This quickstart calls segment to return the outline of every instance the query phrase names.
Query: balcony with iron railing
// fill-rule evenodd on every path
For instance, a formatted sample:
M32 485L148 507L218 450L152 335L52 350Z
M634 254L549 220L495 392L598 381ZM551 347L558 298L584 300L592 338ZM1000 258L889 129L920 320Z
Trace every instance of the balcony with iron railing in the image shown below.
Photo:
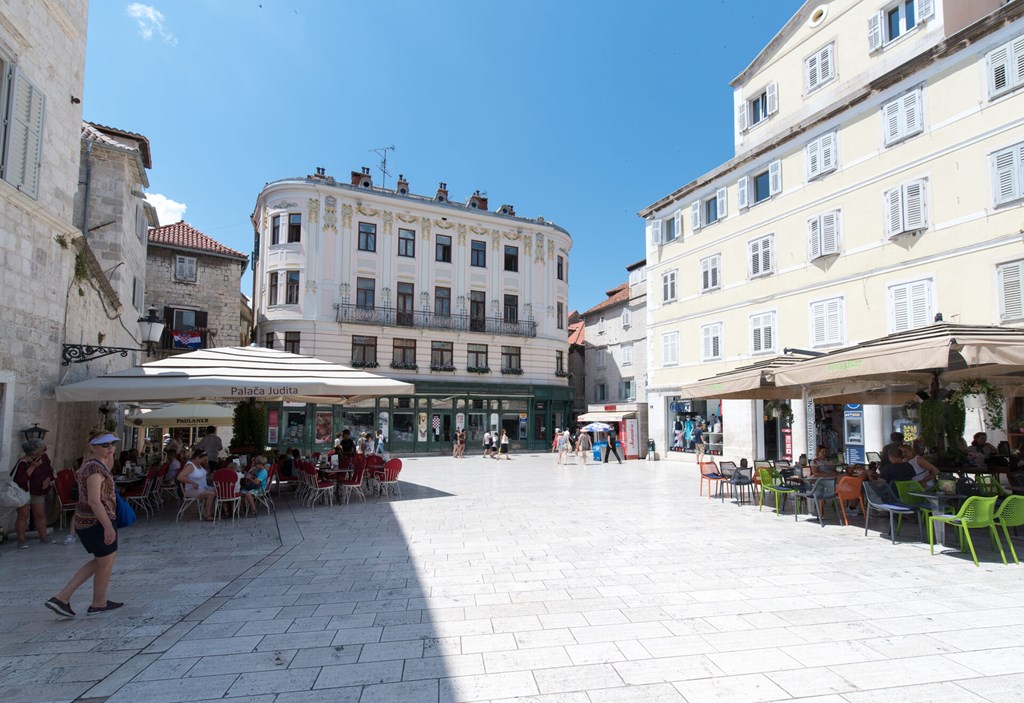
M367 307L346 303L340 303L335 305L337 322L376 325L386 327L399 327L474 332L504 336L535 337L537 325L534 320L518 321L507 321L499 317L488 317L463 314L441 314L430 310L406 311L390 307Z

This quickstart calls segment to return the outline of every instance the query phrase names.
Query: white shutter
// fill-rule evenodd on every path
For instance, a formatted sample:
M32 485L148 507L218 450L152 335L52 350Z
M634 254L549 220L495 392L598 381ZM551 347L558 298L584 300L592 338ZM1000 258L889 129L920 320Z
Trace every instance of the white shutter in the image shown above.
M910 328L909 295L908 286L894 286L890 288L890 306L892 330L894 332L904 331Z
M766 88L767 106L767 115L775 114L778 110L778 87L776 82L770 82Z
M1009 87L1013 71L1011 49L1011 45L1005 45L991 52L988 56L988 67L989 94L992 98Z
M930 282L927 280L912 283L910 286L910 303L909 307L910 321L913 330L925 326L931 322L931 318L930 311L931 305Z
M903 122L901 107L901 103L899 99L895 99L883 105L883 117L884 141L887 146L899 140L901 136L901 129Z
M749 271L751 276L756 276L760 274L762 270L761 258L760 253L761 252L759 240L755 240L748 243L749 259Z
M805 157L807 176L808 181L814 178L821 173L821 157L820 150L821 144L820 140L813 140L806 145L805 150Z
M833 45L830 43L822 49L819 55L818 61L819 79L819 83L825 83L831 80L834 76Z
M717 288L720 284L720 257L716 255L711 257L710 256L711 270L710 268L711 286Z
M662 225L660 220L655 220L651 222L652 242L657 245L662 243Z
M1002 321L1016 320L1024 317L1024 259L1000 266L999 271L1000 295L1000 315Z
M774 270L773 251L773 236L769 236L761 239L761 268L763 273L771 272Z
M727 188L721 188L716 191L716 201L717 219L719 220L725 218L727 214Z
M701 275L702 277L701 282L702 290L707 290L711 288L710 277L710 259L703 259L701 262Z
M884 12L878 12L868 18L868 34L869 52L873 52L881 48L883 41L883 36L882 31L884 20Z
M811 304L810 315L811 319L812 341L812 346L817 347L826 345L828 343L827 334L826 308L827 302L817 302Z
M909 136L922 131L923 127L922 100L922 90L918 89L911 92L905 95L901 98L901 110L903 119L902 132L903 137Z
M683 234L682 223L682 209L676 211L674 215L674 238L681 239Z
M25 194L36 197L38 193L45 103L45 96L16 68L13 73L13 89L10 94L11 100L5 156L2 177Z
M812 91L819 85L819 55L816 53L807 58L805 62L805 81L808 93Z
M621 315L621 323L622 327L627 328L631 326L631 312L628 308L624 308Z
M826 173L832 171L836 166L836 132L831 132L819 138L820 148L820 173Z
M752 353L758 353L764 349L762 336L761 319L761 315L755 315L750 317L751 333L751 349Z
M905 231L915 231L927 228L925 200L925 180L919 180L903 185L903 222Z
M702 360L708 360L715 357L714 348L715 347L712 326L709 325L702 328Z
M774 325L775 317L773 313L769 313L762 316L763 325L762 328L762 339L764 351L774 350Z
M743 176L737 181L738 201L738 208L744 208L748 206L748 189L749 177Z
M890 190L885 193L886 223L886 230L889 238L903 231L902 206L902 191L899 186Z
M741 97L741 101L737 108L737 126L738 132L742 133L746 131L748 127L748 105L747 100Z
M932 17L934 13L934 0L917 0L915 7L916 17L916 22L919 23Z
M1017 199L1021 191L1021 185L1019 181L1024 145L997 152L993 157L993 169L995 201L997 205Z
M1015 87L1024 83L1024 35L1013 41L1012 46L1012 72L1011 76Z
M839 297L828 301L825 308L826 316L826 341L830 344L840 344L844 338L843 300Z
M815 217L808 220L808 260L813 261L822 255L820 224L820 217Z
M690 215L691 223L691 227L693 231L697 231L701 225L701 201L698 200L691 204L691 211Z
M769 191L770 195L774 195L782 191L781 174L781 160L774 160L769 165Z
M835 210L823 214L820 219L820 233L821 237L820 244L822 255L836 254L839 250L839 211Z

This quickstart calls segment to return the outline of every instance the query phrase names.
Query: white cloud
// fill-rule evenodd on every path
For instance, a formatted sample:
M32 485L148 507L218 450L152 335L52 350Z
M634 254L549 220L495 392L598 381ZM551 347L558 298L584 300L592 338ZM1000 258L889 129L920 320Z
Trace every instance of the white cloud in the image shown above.
M156 209L160 225L162 226L175 223L183 219L184 214L187 209L187 204L177 202L157 193L146 193L146 200Z
M126 9L127 15L137 21L140 35L146 40L151 40L155 33L159 35L166 44L173 46L177 44L177 38L164 26L165 16L154 7L137 2L128 5Z

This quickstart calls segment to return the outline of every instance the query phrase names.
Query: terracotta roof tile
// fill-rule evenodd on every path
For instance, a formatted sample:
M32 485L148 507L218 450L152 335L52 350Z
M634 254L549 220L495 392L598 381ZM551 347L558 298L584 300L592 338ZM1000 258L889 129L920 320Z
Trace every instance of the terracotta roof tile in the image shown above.
M630 293L630 288L628 282L620 285L606 292L607 299L599 303L581 314L584 318L593 314L622 303L628 302Z
M150 150L150 144L148 138L141 134L104 125L97 123L88 123L98 131L105 133L109 136L120 137L136 142L144 164L146 168L152 168L152 162Z
M569 334L568 341L570 346L575 345L585 346L585 323L581 321L569 326Z
M248 256L223 245L189 225L182 220L174 224L149 229L148 237L151 244L168 246L178 248L210 253L247 260Z

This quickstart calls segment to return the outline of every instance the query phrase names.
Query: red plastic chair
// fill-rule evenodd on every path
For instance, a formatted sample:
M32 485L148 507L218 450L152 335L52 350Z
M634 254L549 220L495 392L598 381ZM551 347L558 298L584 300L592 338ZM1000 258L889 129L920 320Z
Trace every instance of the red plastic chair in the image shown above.
M400 497L401 493L398 478L402 468L402 463L400 459L394 458L386 462L383 468L383 476L378 482L381 496L389 498L392 493Z
M212 481L216 495L214 514L215 521L219 518L221 504L231 504L232 520L237 518L240 506L240 494L237 487L238 481L238 474L233 468L219 469L213 473Z
M314 466L310 463L306 463L302 470L307 482L308 489L307 500L309 507L314 507L318 500L325 499L333 506L333 497L336 487L334 482L320 479Z
M365 503L365 496L362 491L362 486L365 474L366 467L365 462L354 462L356 468L350 477L340 478L337 485L341 488L343 502L347 503L352 492L355 491Z
M122 497L130 504L146 512L147 516L151 516L152 512L151 499L159 467L154 467L148 471L142 485L137 487L129 488L122 492Z
M72 517L76 509L76 502L72 497L72 488L76 483L77 479L74 471L70 469L64 469L57 473L55 482L55 486L60 506L60 528L63 529L65 525L65 515L70 513Z

